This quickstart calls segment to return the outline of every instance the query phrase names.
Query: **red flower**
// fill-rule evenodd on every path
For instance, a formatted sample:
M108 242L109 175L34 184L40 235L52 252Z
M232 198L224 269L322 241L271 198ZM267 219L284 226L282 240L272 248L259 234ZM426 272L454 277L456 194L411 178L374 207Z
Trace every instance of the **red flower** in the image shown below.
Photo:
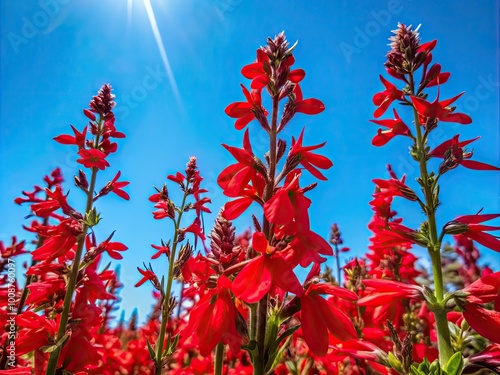
M488 303L496 300L500 298L500 272L496 272L482 277L463 289L463 291L469 294L466 298L468 302L473 303Z
M496 311L488 310L475 303L466 304L463 315L472 328L482 336L495 343L500 344L500 312Z
M120 170L118 172L110 183L111 191L120 197L126 200L127 200L131 199L128 193L122 190L123 187L127 186L131 182L123 181L117 182L119 181L117 181L121 175L121 174Z
M357 304L360 306L378 306L392 303L399 299L407 298L412 299L423 300L422 289L418 286L404 283L387 279L366 279L362 281L364 285L368 287L366 296L358 300Z
M77 239L77 235L81 232L81 226L70 219L62 221L57 227L50 229L50 236L44 241L43 245L32 252L33 260L49 262L68 253L76 243Z
M226 196L233 197L240 196L243 191L251 180L254 181L258 173L256 167L256 161L251 146L248 128L245 132L243 139L243 148L238 148L222 144L232 155L238 162L238 163L230 165L221 172L217 180L219 186L223 189Z
M310 284L305 293L300 297L301 311L302 334L304 339L312 352L317 356L322 356L326 355L328 348L328 331L342 341L357 338L357 333L351 321L332 301L324 299L321 295L326 294L353 301L357 301L357 294L346 289L327 284L320 283L318 284ZM311 277L311 272L307 278Z
M294 98L295 112L300 112L306 114L313 115L321 113L325 108L324 104L320 100L313 98L303 99L302 91L299 85L300 84L296 84L293 90Z
M384 86L385 86L385 90L374 95L372 100L375 105L379 107L374 111L374 117L377 118L384 114L391 104L395 99L401 100L405 97L402 91L397 89L395 85L388 81L382 76L380 75L380 79Z
M387 180L379 179L375 179L371 180L378 186L379 191L374 194L378 197L391 197L400 196L405 198L411 201L416 201L418 198L414 191L409 187L405 183L405 176L403 176L401 180L394 178Z
M147 281L151 281L153 285L158 285L160 284L158 280L158 278L151 268L144 267L147 269L143 270L138 267L137 266L137 270L143 275L143 277L140 281L135 284L135 287L138 287L142 285Z
M292 173L287 176L287 181L285 181L285 185L277 191L273 197L264 204L264 213L269 222L279 225L285 225L294 221L294 219L298 223L300 228L309 228L309 217L307 211L311 203L310 199L309 199L304 196L304 191L299 186L299 181L300 173Z
M268 291L274 286L286 291L299 295L303 294L303 289L293 271L293 268L280 252L275 252L275 248L270 246L264 234L260 232L254 232L252 240L252 248L261 254L250 261L238 274L233 282L232 289L235 296L240 299L248 303L255 303L261 300Z
M485 232L485 231L500 230L500 227L483 225L479 223L500 217L500 214L477 214L475 215L466 215L455 218L451 223L465 224L467 227L466 231L461 232L466 236L484 246L493 250L500 252L500 240L494 236ZM450 226L450 223L446 224Z
M76 145L80 148L84 148L85 146L85 142L87 130L87 126L85 126L81 134L73 125L70 125L73 130L74 134L74 136L68 135L59 135L53 139L59 143L69 145Z
M261 89L257 90L253 89L250 93L245 86L241 85L244 94L247 100L246 102L237 102L233 103L226 107L225 111L228 116L239 119L235 123L235 128L239 130L243 129L246 125L256 118L255 113L257 111L261 111L266 117L268 113L263 106L262 108Z
M477 170L500 170L498 167L477 161L469 160L472 156L474 152L467 152L462 148L480 138L478 137L460 142L459 137L457 133L453 138L446 141L430 151L429 155L436 157L445 159L444 163L447 168L451 169L459 165L461 165L467 168Z
M314 176L321 180L328 180L317 168L328 169L334 165L329 159L322 155L314 154L310 151L318 149L324 146L326 142L313 146L308 146L304 147L302 144L304 132L305 128L304 127L297 141L292 137L292 146L289 154L289 158L294 156L298 157L300 164Z
M103 170L111 165L105 160L106 155L101 151L95 148L89 149L83 149L83 148L78 151L78 153L81 157L81 159L77 159L77 162L84 165L87 168L97 168Z
M454 108L449 106L464 94L461 93L452 98L439 102L439 92L436 99L431 103L419 97L411 96L411 100L418 113L423 119L422 123L425 123L428 118L438 119L444 122L456 122L462 124L469 124L473 121L469 116L463 113L454 113Z
M229 345L231 352L236 355L240 351L241 337L236 327L236 323L239 318L239 314L235 306L231 297L231 281L223 275L218 278L216 288L210 290L198 301L190 312L189 323L184 332L187 337L194 334L198 339L200 354L205 357L211 354L212 351L219 342Z
M406 124L402 121L397 112L396 109L392 109L395 117L394 119L374 120L369 120L374 123L388 128L388 130L383 130L379 128L376 136L372 140L372 144L375 146L382 146L389 142L393 138L397 135L411 135L410 130Z
M255 179L252 185L247 185L247 186L240 195L241 197L226 203L224 206L223 217L228 220L233 220L240 216L254 201L261 202L265 187L265 180L259 173Z

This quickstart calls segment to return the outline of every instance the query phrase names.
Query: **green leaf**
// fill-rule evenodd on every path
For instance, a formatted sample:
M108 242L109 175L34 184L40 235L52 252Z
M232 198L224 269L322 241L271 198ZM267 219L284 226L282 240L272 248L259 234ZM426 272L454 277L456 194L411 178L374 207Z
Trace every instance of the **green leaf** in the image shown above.
M388 361L390 366L399 373L402 374L403 372L402 364L401 364L400 360L396 358L392 352L389 352L388 355Z
M146 339L147 345L150 356L150 357L154 362L156 358L156 356L155 352L148 339L147 337Z
M441 373L441 368L438 360L436 359L434 362L433 361L429 367L429 371L428 374L431 375L440 375Z
M426 373L422 371L421 371L416 367L413 365L410 367L411 375L426 375Z
M268 351L269 355L269 359L267 364L266 369L267 370L274 368L277 357L279 357L285 349L286 345L285 345L278 351L279 344L287 339L296 331L300 328L300 325L297 325L286 330L273 342Z
M444 367L445 372L446 371L447 375L460 375L462 371L464 363L462 355L460 352L456 352L449 360L448 362Z

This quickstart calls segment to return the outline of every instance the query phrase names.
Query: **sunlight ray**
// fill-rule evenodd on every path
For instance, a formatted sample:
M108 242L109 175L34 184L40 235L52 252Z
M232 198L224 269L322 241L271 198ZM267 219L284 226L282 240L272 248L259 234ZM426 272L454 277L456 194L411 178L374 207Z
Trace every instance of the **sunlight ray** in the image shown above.
M181 102L179 93L175 79L174 75L171 69L168 58L162 39L156 20L154 12L152 8L150 0L143 0L147 13L154 36L167 74L172 89L175 97L179 104Z

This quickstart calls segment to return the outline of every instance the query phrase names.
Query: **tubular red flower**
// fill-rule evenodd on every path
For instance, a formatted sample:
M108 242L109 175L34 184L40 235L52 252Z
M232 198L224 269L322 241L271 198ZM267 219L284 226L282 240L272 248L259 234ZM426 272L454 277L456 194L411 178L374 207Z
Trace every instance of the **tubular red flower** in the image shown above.
M315 177L321 180L328 180L317 168L323 169L327 169L332 168L333 164L331 160L322 155L314 154L310 151L318 149L324 146L327 142L324 142L318 145L310 146L302 146L304 132L305 128L303 128L297 140L292 137L292 146L288 157L297 156L299 159L299 163Z
M454 113L454 108L448 107L465 93L462 92L454 97L439 102L439 92L436 98L432 103L418 97L411 96L411 100L418 113L423 119L422 123L425 123L427 118L434 118L444 122L454 122L462 124L469 124L473 121L469 116L463 113Z
M243 129L246 125L256 118L255 113L256 110L262 111L267 117L267 112L262 106L261 89L253 89L250 93L245 86L241 85L244 94L247 100L246 102L237 102L233 103L226 107L225 111L227 115L233 118L237 118L237 121L235 123L235 128L239 130Z
M469 144L480 138L480 137L459 142L459 135L457 134L451 139L444 142L428 153L431 156L445 159L444 162L450 170L458 165L461 165L467 168L477 170L500 170L500 168L498 167L477 161L469 160L472 156L472 152L467 152L462 148Z
M395 85L388 81L380 74L380 79L384 86L385 86L385 90L374 95L372 100L373 100L374 105L378 106L374 113L375 118L382 116L392 103L395 100L403 100L404 96L403 92L396 87Z
M97 149L94 148L90 149L79 149L78 154L82 157L79 159L77 159L77 162L84 165L87 168L97 168L103 170L111 165L105 160L106 154L101 151Z
M275 251L275 249L269 246L264 234L260 232L255 232L252 239L252 246L260 255L250 261L237 275L233 282L232 289L235 296L240 299L248 303L255 303L261 300L273 285L278 287L283 290L299 295L303 294L303 289L293 271L293 265L283 257L281 253Z
M379 147L384 145L387 143L393 138L398 135L404 135L406 136L411 134L410 130L406 124L402 121L397 112L396 109L393 109L395 119L373 120L369 120L374 123L389 128L386 130L378 129L377 135L372 139L372 145Z
M500 217L500 214L478 214L476 215L466 215L455 218L453 221L462 224L466 224L468 228L463 234L471 239L476 241L480 244L495 251L500 252L500 239L492 235L484 232L487 231L492 231L500 230L500 227L494 226L489 226L480 224L480 223L494 219Z
M357 304L360 306L378 306L392 303L399 299L407 298L412 299L423 300L422 289L418 286L395 281L386 279L366 279L361 282L369 288L366 296L358 300Z

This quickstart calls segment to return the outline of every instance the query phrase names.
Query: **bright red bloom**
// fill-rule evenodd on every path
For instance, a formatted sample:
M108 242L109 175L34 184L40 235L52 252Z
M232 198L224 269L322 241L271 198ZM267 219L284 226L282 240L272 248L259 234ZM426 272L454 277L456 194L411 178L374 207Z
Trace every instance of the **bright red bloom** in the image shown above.
M236 323L239 318L239 314L235 306L231 297L231 281L223 275L218 278L216 288L210 290L198 301L190 312L189 323L184 332L187 337L194 335L198 338L199 349L202 356L208 356L219 342L228 345L233 354L237 354L240 350L241 336L236 327Z
M232 289L235 296L240 299L248 303L255 303L261 300L268 291L274 286L286 291L299 295L303 294L303 289L293 271L293 268L280 252L275 252L275 248L270 246L264 234L260 232L254 232L252 240L252 248L261 254L250 261L238 274L233 282Z
M254 88L250 93L245 86L241 85L244 94L247 100L246 102L237 102L233 103L226 107L225 111L228 116L239 119L235 123L235 127L238 131L242 129L255 118L255 111L261 111L267 117L267 112L263 106L262 108L261 89L255 90Z
M448 107L459 98L464 93L462 92L454 97L440 102L439 99L439 93L434 101L431 103L419 97L411 96L411 100L418 113L423 119L422 123L425 123L427 118L439 119L440 121L447 122L454 122L462 124L469 124L473 121L469 116L463 113L454 113L454 108Z
M473 303L488 303L497 300L500 296L500 272L496 272L482 277L463 289L463 291L469 294L466 298L468 302Z
M290 173L287 177L287 181L285 181L285 185L277 191L273 197L264 204L264 213L269 222L279 225L285 225L292 222L295 219L299 226L299 231L302 227L309 229L309 217L307 211L311 203L311 200L305 197L304 192L299 186L299 181L300 173Z
M53 139L59 143L69 145L77 145L80 149L85 147L85 142L87 130L87 126L85 126L81 134L73 125L70 125L73 130L74 134L74 136L68 135L59 135Z
M299 163L315 177L321 180L328 180L317 168L324 169L328 169L334 165L331 160L322 155L314 154L310 151L318 149L324 146L327 142L324 142L318 145L310 146L303 146L302 144L304 132L305 128L304 127L298 139L296 141L292 136L292 146L289 154L289 158L295 156L299 158Z
M117 182L119 181L117 181L121 175L121 174L120 170L118 172L110 183L109 183L111 191L120 197L126 200L127 200L131 199L128 193L122 190L122 188L130 184L130 182L124 181Z
M385 86L385 90L381 92L375 94L372 99L374 104L379 107L374 111L374 117L377 118L384 114L394 100L403 100L404 96L403 92L396 87L395 85L388 81L380 74L380 79L384 86Z
M142 270L138 266L137 269L142 276L143 274L143 278L140 281L135 284L135 287L138 287L142 285L147 281L150 281L154 284L152 285L159 284L158 279L156 275L152 270L153 269L148 269L146 266L146 270Z
M74 220L68 219L62 222L56 227L50 229L51 236L45 240L42 246L31 252L33 260L49 262L68 253L76 243L77 239L77 235L81 232L81 228L80 224L75 224Z
M226 203L224 206L223 217L229 220L233 220L240 216L254 201L261 202L265 187L265 180L259 173L255 179L252 185L247 185L247 186L240 195L241 197Z
M78 154L82 157L79 159L77 159L77 162L84 165L87 168L97 168L103 170L111 165L105 160L106 154L101 151L95 148L89 149L83 149L83 148L78 151Z
M204 234L203 229L201 226L201 222L199 217L196 217L192 224L185 228L180 228L180 232L184 233L188 232L192 233L197 237L198 237L203 241L205 241L206 237Z
M372 140L372 144L377 147L382 146L389 142L393 138L398 135L411 135L410 130L406 124L402 121L397 112L396 109L392 109L395 117L394 119L374 120L369 120L374 123L388 128L387 130L383 130L379 128L376 136Z
M323 103L319 100L314 98L303 99L302 91L299 85L300 84L296 84L293 90L293 93L295 98L294 102L295 108L295 112L300 112L306 114L313 115L318 114L324 111L325 107Z
M418 286L391 280L387 279L366 279L362 281L364 285L368 287L366 296L358 300L357 304L360 306L378 306L392 303L399 299L407 298L412 299L423 300L422 289Z
M488 310L475 303L466 304L463 315L472 328L482 336L495 343L500 344L500 312L496 311Z
M391 197L400 196L405 198L411 201L416 201L418 198L414 191L410 187L405 184L405 176L403 176L401 180L394 178L387 180L379 179L375 179L371 180L378 186L379 191L374 194L378 197Z
M351 321L332 301L324 299L321 295L325 294L352 301L357 301L357 295L352 291L329 284L319 283L317 284L311 283L304 294L300 296L302 332L303 337L312 352L317 356L322 356L326 355L328 348L328 331L342 341L357 338L357 333ZM306 283L319 272L319 264L315 263L305 282Z
M480 224L480 223L494 219L500 217L500 214L478 214L474 215L466 215L455 218L453 221L458 223L467 225L468 228L463 234L473 240L486 247L496 251L500 252L500 239L492 235L484 232L487 231L491 231L500 230L500 227L494 226L489 226Z
M429 152L429 155L436 157L445 159L444 163L449 166L450 169L456 167L457 165L461 165L467 168L477 170L500 170L498 167L477 161L469 160L473 154L472 152L467 152L462 148L480 138L478 137L460 142L458 133L451 139L444 142Z
M54 193L48 189L44 189L47 195L47 200L35 203L31 205L31 209L35 214L36 216L43 217L49 217L51 213L64 206L63 211L67 212L71 208L67 202L66 197L63 193L60 186L56 186Z
M255 181L258 173L257 170L257 164L252 149L249 137L249 131L248 128L245 132L243 139L243 148L238 148L222 144L232 155L238 162L227 167L221 172L217 180L219 186L223 189L226 196L233 197L240 196L243 191L247 186L250 181Z

